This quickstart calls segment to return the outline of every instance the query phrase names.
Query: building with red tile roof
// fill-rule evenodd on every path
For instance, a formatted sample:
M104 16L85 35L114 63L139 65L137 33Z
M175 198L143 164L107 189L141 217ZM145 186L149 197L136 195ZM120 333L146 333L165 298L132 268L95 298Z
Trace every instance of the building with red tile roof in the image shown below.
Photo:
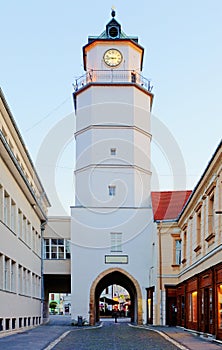
M152 205L153 209L154 221L171 220L176 220L184 207L186 203L192 192L191 190L186 190L182 191L155 191L151 193Z

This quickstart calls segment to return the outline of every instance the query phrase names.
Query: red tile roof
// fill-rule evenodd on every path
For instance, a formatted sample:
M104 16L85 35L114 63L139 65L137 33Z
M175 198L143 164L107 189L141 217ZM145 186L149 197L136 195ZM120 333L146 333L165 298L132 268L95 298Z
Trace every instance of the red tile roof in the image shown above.
M188 199L192 191L188 190L186 191L169 191L153 192L151 193L153 212L154 216L154 220L165 220L176 219L182 210Z

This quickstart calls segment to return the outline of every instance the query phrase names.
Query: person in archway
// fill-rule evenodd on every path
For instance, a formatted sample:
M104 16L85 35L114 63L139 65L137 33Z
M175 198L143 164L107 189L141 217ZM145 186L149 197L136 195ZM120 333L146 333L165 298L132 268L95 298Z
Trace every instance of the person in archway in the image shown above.
M115 320L115 323L117 323L117 320L119 316L119 313L117 309L115 309L113 313L113 316Z

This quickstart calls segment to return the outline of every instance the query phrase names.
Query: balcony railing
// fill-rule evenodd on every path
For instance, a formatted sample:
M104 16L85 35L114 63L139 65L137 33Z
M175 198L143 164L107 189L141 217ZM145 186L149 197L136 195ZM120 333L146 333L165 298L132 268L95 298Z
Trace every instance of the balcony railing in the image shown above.
M75 80L75 84L73 84L74 90L77 91L86 85L92 83L106 83L110 84L111 83L115 84L122 83L131 83L136 84L142 87L150 92L152 91L153 86L151 86L150 80L147 79L137 72L132 70L116 70L110 69L112 70L91 70L87 72L87 73L80 77Z

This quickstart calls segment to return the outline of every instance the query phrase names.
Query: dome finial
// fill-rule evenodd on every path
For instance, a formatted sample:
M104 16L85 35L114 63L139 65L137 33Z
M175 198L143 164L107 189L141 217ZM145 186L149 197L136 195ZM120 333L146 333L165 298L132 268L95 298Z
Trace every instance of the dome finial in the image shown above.
M116 14L115 9L115 7L113 5L111 9L112 11L111 12L111 16L114 18Z

